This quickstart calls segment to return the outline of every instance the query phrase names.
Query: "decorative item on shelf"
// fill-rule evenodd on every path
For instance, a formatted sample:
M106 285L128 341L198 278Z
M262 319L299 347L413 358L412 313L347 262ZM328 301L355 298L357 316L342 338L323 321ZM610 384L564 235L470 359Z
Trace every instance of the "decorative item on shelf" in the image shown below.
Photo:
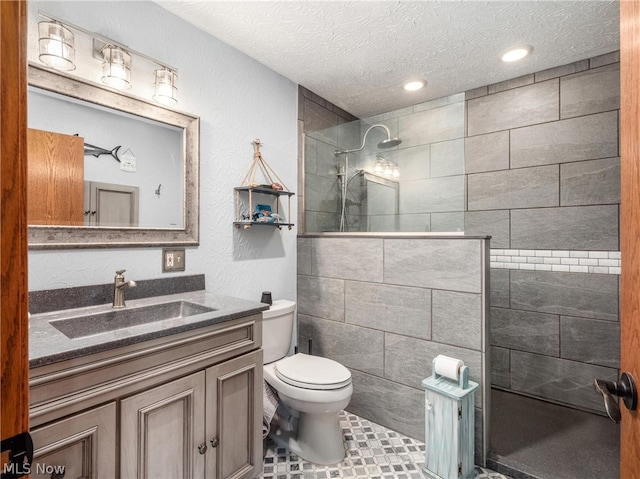
M279 229L285 225L290 230L294 225L288 222L279 212L279 202L277 198L284 195L288 197L288 219L291 215L291 197L295 194L288 191L284 183L262 157L260 150L262 143L259 139L254 139L252 143L254 147L253 161L242 182L242 186L235 188L236 196L236 220L233 225L247 229L254 225L270 225L275 226ZM256 193L276 198L274 205L261 203L254 205L252 196ZM260 170L266 181L260 184L256 179L256 175ZM248 196L248 209L243 202L244 193ZM275 205L275 213L271 207Z

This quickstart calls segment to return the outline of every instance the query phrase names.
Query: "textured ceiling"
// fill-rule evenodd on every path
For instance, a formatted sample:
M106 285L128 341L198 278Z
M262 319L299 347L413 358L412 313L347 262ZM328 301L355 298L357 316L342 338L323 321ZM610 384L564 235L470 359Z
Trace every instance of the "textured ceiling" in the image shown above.
M618 1L469 1L267 1L159 1L161 6L274 70L357 116L362 117L392 110L617 50L619 42ZM519 44L528 44L534 47L533 54L516 64L504 64L499 59L499 53ZM402 84L409 79L426 79L429 85L421 91L409 93L402 90Z

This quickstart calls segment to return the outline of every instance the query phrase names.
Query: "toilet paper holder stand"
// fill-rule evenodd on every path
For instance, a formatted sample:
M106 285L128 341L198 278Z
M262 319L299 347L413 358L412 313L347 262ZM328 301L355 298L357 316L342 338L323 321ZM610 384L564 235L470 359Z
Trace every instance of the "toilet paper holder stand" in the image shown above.
M458 383L460 388L465 389L469 388L469 371L467 365L462 365L458 370ZM445 376L439 375L441 374L436 373L436 357L432 361L432 376L435 380ZM450 377L446 379L451 379Z

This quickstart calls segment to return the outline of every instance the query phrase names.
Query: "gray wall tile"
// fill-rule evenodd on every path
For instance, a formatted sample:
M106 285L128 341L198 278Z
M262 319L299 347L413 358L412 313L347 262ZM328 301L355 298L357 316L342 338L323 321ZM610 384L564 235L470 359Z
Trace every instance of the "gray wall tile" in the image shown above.
M298 314L298 343L300 351L308 354L309 339L312 339L312 354L317 356L326 357L337 361L347 367L379 376L384 376L384 332L329 320L320 319ZM357 337L357 341L352 340Z
M399 135L403 142L402 147L416 146L420 144L432 143L460 138L464 137L464 102L460 102L436 108L411 114L399 118Z
M561 346L562 357L568 359L619 369L620 365L620 322L594 320L590 319L562 316L560 324Z
M344 281L339 279L321 278L310 276L298 275L297 287L298 309L298 313L317 317L339 321L344 321Z
M565 120L522 128L511 131L511 168L517 168L532 166L613 157L618 156L618 114L614 111Z
M468 136L473 136L491 132L503 130L557 120L559 116L558 112L559 98L559 80L550 80L474 99L468 101L467 125Z
M519 249L561 249L584 250L618 250L618 207L614 205L590 206L551 208L512 210L511 215L511 247Z
M559 320L559 316L550 314L499 308L491 308L490 331L490 340L492 345L506 348L558 357L560 353Z
M488 93L492 94L507 90L524 86L534 83L534 75L532 74L522 76L497 83L489 85L488 88Z
M620 158L609 158L607 159L586 161L574 163L563 164L560 169L561 201L561 206L586 205L620 203Z
M315 138L325 141L337 146L337 130L335 127L338 123L338 117L335 113L320 105L306 98L304 100L304 119L305 131L310 134Z
M620 51L616 49L616 51L601 55L590 59L590 68L596 68L605 65L613 63L620 63Z
M465 169L466 173L473 173L509 169L509 131L499 131L501 132L492 133L471 137L465 138Z
M510 351L504 348L493 346L490 348L491 354L491 384L501 387L510 388Z
M433 307L432 314L432 341L478 350L482 349L483 328L482 319L482 298L480 294L461 293L450 291L434 290L432 294Z
M413 337L427 339L431 339L431 290L420 288L346 281L345 321L348 323L384 331L388 331ZM359 336L358 341L363 340Z
M482 364L481 352L459 347L397 335L390 333L385 333L385 378L413 387L421 387L421 381L432 374L432 360L440 354L462 360L469 369L470 379L482 385L482 376L481 372ZM482 394L479 390L475 395L474 401L476 406L482 407Z
M461 211L460 212L440 213L435 213L431 214L431 232L441 232L445 233L450 232L465 232L465 222L464 224L465 213Z
M427 213L423 213L419 214L398 214L398 221L399 227L398 231L407 232L426 232L431 231L430 220L431 215Z
M620 109L620 79L619 64L617 63L567 76L561 78L560 83L560 110L561 118L567 118Z
M422 180L402 181L400 185L399 198L399 208L400 214L409 214L435 212L464 211L464 175L446 177L426 179Z
M457 175L463 175L465 172L465 147L464 138L431 144L431 177L437 177Z
M337 194L338 190L337 177L329 178L317 175L307 174L305 178L305 204L306 210L320 212L337 213L339 204Z
M578 72L586 70L589 68L589 59L575 62L570 64L552 68L550 69L535 73L535 81L538 82L543 81Z
M511 307L517 309L616 321L618 317L618 276L581 273L569 273L534 271L512 270L510 274L511 284Z
M492 268L490 271L490 305L493 307L499 307L508 308L510 305L510 270L506 269L496 269Z
M312 271L314 275L346 279L352 279L364 281L382 282L383 278L382 274L383 240L376 238L313 238Z
M488 93L488 86L483 86L481 87L466 91L465 94L465 98L466 100L470 100L476 98L487 95Z
M305 238L297 237L297 273L304 275L311 275L311 248L312 246L310 238Z
M559 206L559 168L555 165L473 174L468 176L468 210L486 210L512 208L526 208Z
M423 390L408 387L381 378L356 371L352 371L352 379L354 390L351 401L346 409L352 413L416 439L424 441L425 430L424 425L424 394Z
M510 248L510 214L509 210L494 210L492 211L475 211L465 213L465 234L472 235L491 235L490 243L492 248Z
M305 216L305 225L304 232L332 232L337 231L339 223L339 217L337 213L330 213L310 211L306 211Z
M481 293L481 283L482 267L480 259L480 241L472 240L454 240L384 239L384 283L403 285L477 293Z
M305 173L310 174L316 174L316 160L317 152L316 152L318 140L315 139L309 136L304 139L304 169Z
M388 232L405 231L398 229L397 223L398 225L398 216L394 214L387 215L370 215L367 217L368 221L368 229L365 231L374 232Z
M401 173L401 181L430 178L430 145L415 146L417 147L399 149L397 153L397 159Z
M511 351L511 385L514 390L537 396L541 396L567 404L587 408L598 411L604 411L602 397L593 391L593 379L598 378L608 380L617 380L617 373L615 369L609 368L539 355L516 351Z

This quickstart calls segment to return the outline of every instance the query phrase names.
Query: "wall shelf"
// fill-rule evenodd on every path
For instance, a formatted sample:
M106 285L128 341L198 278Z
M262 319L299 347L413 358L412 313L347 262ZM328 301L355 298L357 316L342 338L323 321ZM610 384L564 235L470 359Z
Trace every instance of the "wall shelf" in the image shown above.
M272 211L279 216L281 216L280 212L279 197L286 196L288 201L286 218L291 218L291 198L295 193L284 190L277 190L259 185L257 186L243 186L234 188L236 199L236 220L233 224L238 228L248 229L255 225L276 227L280 230L283 226L291 230L294 224L286 222L271 222L255 221L251 220L254 212L254 205L261 204L268 204L272 207ZM264 203L258 203L253 196L256 194L263 195L272 197L270 201L265 199Z

